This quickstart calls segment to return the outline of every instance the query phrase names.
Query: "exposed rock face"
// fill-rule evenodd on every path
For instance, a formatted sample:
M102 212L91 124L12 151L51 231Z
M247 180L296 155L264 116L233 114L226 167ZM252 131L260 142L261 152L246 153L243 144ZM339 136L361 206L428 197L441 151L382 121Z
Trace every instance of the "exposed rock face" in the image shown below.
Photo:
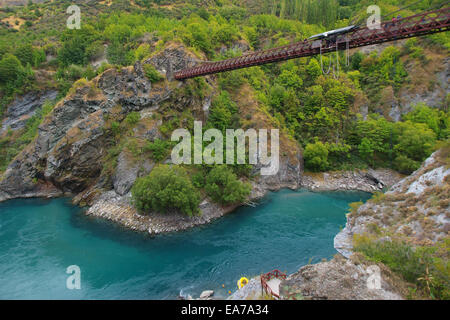
M113 177L113 181L114 189L117 194L122 196L128 193L133 185L138 176L139 171L140 167L139 164L134 163L128 159L125 151L122 151L119 156L116 171Z
M157 54L145 61L147 63L154 65L157 70L166 76L166 78L170 81L174 80L174 73L180 70L194 66L201 61L192 54L186 52L183 47L173 44L169 44L163 52L163 54Z
M137 62L134 67L107 70L86 86L76 89L75 93L71 94L58 104L39 128L36 140L25 149L11 164L0 181L0 201L17 197L31 196L43 196L49 188L53 190L50 194L56 194L56 189L60 192L79 193L95 183L100 177L103 159L111 142L107 133L103 128L105 124L104 119L113 113L113 108L119 106L120 112L119 116L123 117L130 112L156 108L170 97L172 91L169 87L152 89L152 83L145 77L141 64ZM121 185L116 183L120 193L124 193L129 186L129 181ZM104 178L103 183L107 182Z
M250 300L255 299L255 300L260 298L262 292L262 288L260 278L259 276L249 280L249 283L240 289L234 292L232 295L227 298L227 300Z
M371 169L367 170L361 170L337 172L315 173L305 173L302 178L301 187L316 191L354 190L369 192L373 193L390 187L402 179L402 175L390 169Z
M413 92L406 88L402 89L399 95L401 106L401 112L404 113L411 111L413 106L421 102L433 107L440 107L444 102L447 96L450 92L450 58L446 57L439 65L438 70L431 70L435 73L432 87L425 87L425 85L419 86L419 90ZM416 75L417 73L413 70L409 73Z
M230 47L222 46L220 50L220 54L224 55L229 50L230 50L237 53L238 52L245 53L250 50L250 47L248 43L244 40L238 40L240 41L235 41Z
M30 92L12 102L7 109L5 116L0 129L0 134L9 129L15 130L20 129L24 127L28 119L32 117L40 107L44 104L46 100L54 100L57 96L58 92L54 90L49 90L49 91L38 93L40 92Z
M445 158L448 151L441 149L428 158L420 168L410 176L397 183L383 196L378 199L368 201L355 212L348 215L346 227L335 237L334 246L344 257L349 257L352 253L354 235L372 234L374 225L379 230L395 234L414 244L429 244L437 241L445 237L450 229L450 202L448 198L450 188L449 183L450 170L447 165Z
M159 129L166 120L164 111L181 111L187 110L197 119L206 120L211 102L211 94L201 101L194 95L182 94L186 82L171 82L163 81L153 84L148 80L140 63L136 63L133 67L118 69L109 69L88 83L78 86L62 101L55 106L54 110L43 122L38 131L38 136L11 164L0 181L0 201L18 197L49 196L65 194L74 194L74 203L91 206L86 214L108 219L132 229L153 234L183 230L201 224L205 224L235 209L238 204L224 207L205 199L200 205L201 216L189 217L175 213L167 215L163 214L140 215L130 202L131 198L130 191L137 178L150 173L155 164L147 158L133 156L128 149L121 149L112 169L104 173L104 164L111 148L117 142L108 129L113 118L122 121L130 112L140 112L141 119L127 134L136 141L153 141L158 138L163 138ZM301 154L297 145L283 136L281 151L288 150L291 156L282 156L278 174L270 177L257 177L254 183L255 187L251 200L261 197L269 190L276 190L287 187L298 188L301 174ZM171 81L175 71L195 65L200 60L179 45L170 44L164 49L143 62L152 64ZM242 109L251 104L256 111L255 99L249 99L248 92L241 93L247 100ZM265 116L259 109L257 124L269 123ZM209 85L214 85L214 79L208 78Z
M392 87L388 86L382 90L380 100L373 111L381 114L395 121L400 121L402 116L411 111L416 104L420 103L424 103L429 106L439 108L445 103L447 95L450 94L450 59L446 52L441 53L440 52L428 50L424 44L424 55L426 60L420 61L407 55L402 58L409 76L408 84L403 85L399 92L394 93ZM395 46L400 49L404 48L407 39L389 43L379 44L356 49L359 51L368 54L375 51L379 54L385 49L390 46ZM367 111L365 108L359 111L365 118Z
M393 275L391 271L382 265L375 265L364 260L358 261L358 259L348 260L341 256L337 256L330 261L302 267L299 271L291 275L280 284L280 296L284 299L327 300L400 300L405 298L407 290L400 279ZM380 272L380 286L368 284L370 281L369 277L378 269Z
M303 172L302 168L300 151L298 151L298 158L281 157L278 173L274 175L260 176L253 184L252 192L250 196L250 200L256 200L263 197L268 191L276 191L285 188L289 188L294 190L299 188L301 179ZM262 166L258 165L254 167L253 173L258 174Z

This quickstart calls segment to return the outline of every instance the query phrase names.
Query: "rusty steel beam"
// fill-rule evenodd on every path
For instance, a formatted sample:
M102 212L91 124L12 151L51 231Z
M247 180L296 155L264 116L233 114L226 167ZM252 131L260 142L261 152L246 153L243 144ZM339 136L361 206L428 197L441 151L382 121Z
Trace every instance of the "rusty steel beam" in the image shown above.
M346 34L340 35L330 43L325 40L309 40L271 49L258 51L238 57L221 61L203 63L197 66L180 71L175 73L175 79L181 80L244 68L297 58L311 56L334 51L354 48L414 37L446 31L450 30L450 7L446 7L441 9L430 11L399 19L394 22L390 21L383 22L380 29L359 28Z

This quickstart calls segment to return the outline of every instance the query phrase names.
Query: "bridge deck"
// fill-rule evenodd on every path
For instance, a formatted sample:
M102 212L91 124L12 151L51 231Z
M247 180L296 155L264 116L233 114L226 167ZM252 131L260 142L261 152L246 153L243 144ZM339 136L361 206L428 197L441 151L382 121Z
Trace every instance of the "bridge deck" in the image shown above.
M329 52L348 49L413 37L440 32L447 31L450 29L450 6L437 10L424 12L416 15L399 19L394 23L390 21L383 22L380 29L359 28L354 31L338 36L333 41L319 40L314 41L308 40L277 48L255 52L238 57L221 61L204 63L198 66L179 71L175 75L175 79L180 80L222 72L296 58L316 55Z

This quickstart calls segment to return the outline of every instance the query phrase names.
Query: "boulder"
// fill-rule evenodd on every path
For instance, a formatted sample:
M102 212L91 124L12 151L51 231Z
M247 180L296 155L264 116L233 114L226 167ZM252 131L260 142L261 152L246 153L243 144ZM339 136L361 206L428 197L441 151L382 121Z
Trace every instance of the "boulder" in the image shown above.
M207 291L203 291L200 296L200 299L206 299L212 297L214 295L214 291L212 290L205 290Z

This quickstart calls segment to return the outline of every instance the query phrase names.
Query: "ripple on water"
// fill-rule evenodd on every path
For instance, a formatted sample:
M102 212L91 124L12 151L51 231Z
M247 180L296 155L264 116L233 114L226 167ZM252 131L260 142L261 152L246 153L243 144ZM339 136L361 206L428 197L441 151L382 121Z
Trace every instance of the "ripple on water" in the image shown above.
M174 299L180 295L198 296L203 290L212 289L225 298L227 290L235 290L237 280L242 276L250 277L278 268L284 271L293 272L310 260L316 261L334 256L333 237L345 223L345 215L349 203L367 199L369 195L362 193L318 193L284 190L268 195L257 208L243 207L209 225L178 233L153 237L124 230L108 222L85 216L79 208L71 206L67 199L42 200L38 199L16 200L0 203L0 299L15 299ZM65 269L73 263L81 267L81 290L67 290Z

